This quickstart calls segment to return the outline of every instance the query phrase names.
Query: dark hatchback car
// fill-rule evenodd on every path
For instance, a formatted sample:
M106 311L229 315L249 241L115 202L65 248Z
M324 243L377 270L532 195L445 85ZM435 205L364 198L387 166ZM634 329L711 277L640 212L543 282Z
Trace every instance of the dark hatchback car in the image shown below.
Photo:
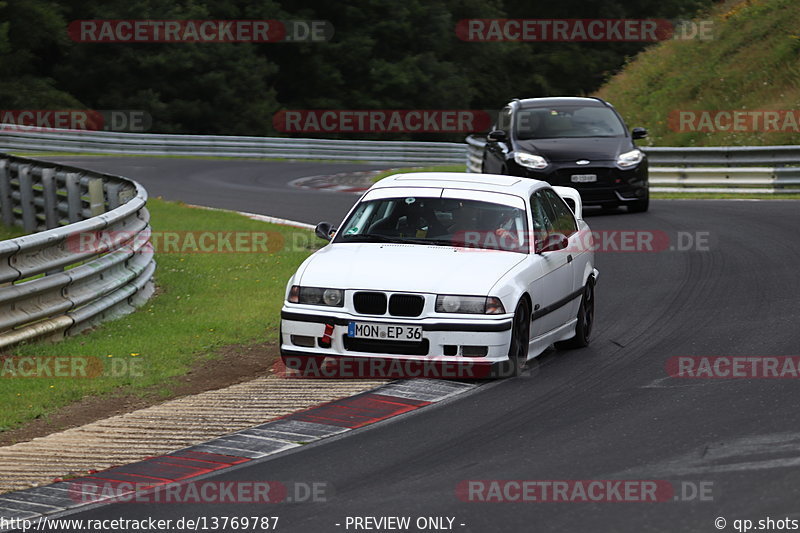
M483 157L482 169L484 173L514 175L542 180L554 185L570 186L578 190L585 205L596 205L608 208L626 206L630 212L642 212L648 210L649 198L648 165L646 154L635 146L633 140L646 137L647 133L644 128L635 128L630 132L620 116L611 104L599 98L565 97L549 97L514 100L500 111L496 125L488 135Z

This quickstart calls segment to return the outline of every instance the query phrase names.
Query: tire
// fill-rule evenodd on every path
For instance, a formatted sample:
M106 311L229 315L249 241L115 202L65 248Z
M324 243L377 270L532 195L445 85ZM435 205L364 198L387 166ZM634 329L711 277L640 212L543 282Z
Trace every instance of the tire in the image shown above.
M526 364L529 347L530 331L530 314L528 302L524 299L519 302L515 311L512 328L511 339L509 348L508 361L500 365L500 374L496 377L515 377L521 374Z
M594 281L591 276L587 281L581 300L577 315L577 322L574 337L554 344L557 349L567 349L582 348L588 346L593 325L595 300L594 293Z
M629 203L627 207L629 213L635 213L646 212L649 207L649 190L644 199Z

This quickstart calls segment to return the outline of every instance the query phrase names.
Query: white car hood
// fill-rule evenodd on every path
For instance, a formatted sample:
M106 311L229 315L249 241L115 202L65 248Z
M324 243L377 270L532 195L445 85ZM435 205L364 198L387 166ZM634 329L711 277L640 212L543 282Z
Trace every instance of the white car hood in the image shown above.
M526 258L526 254L502 251L407 244L348 243L329 245L313 254L300 269L295 283L305 286L430 293L487 295L496 282L508 271Z

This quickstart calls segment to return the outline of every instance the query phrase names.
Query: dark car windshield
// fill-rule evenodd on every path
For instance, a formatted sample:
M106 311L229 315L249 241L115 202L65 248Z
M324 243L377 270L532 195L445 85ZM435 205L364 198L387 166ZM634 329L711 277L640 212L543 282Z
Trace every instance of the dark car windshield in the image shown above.
M573 105L567 106L527 108L520 109L515 113L514 126L517 138L521 140L555 138L590 137L618 137L626 135L624 126L616 114L610 109L606 107Z
M333 241L337 243L356 242L378 242L465 247L528 253L526 214L524 210L506 205L475 200L416 197L398 197L361 202L348 218Z

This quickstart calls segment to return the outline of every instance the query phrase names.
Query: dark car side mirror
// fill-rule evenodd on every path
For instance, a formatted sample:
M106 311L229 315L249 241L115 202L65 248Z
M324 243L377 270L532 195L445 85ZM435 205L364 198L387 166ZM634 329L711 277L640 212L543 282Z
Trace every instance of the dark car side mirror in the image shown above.
M639 127L637 127L632 129L632 139L641 139L647 137L648 132L645 128Z
M561 250L567 248L569 242L567 237L560 233L552 233L547 236L541 244L537 243L536 249L536 253L541 253Z
M335 234L336 230L330 223L326 222L320 222L315 229L315 233L318 237L326 240L330 242Z
M507 133L503 130L492 130L487 136L487 141L498 142L503 142L507 141L508 137Z

